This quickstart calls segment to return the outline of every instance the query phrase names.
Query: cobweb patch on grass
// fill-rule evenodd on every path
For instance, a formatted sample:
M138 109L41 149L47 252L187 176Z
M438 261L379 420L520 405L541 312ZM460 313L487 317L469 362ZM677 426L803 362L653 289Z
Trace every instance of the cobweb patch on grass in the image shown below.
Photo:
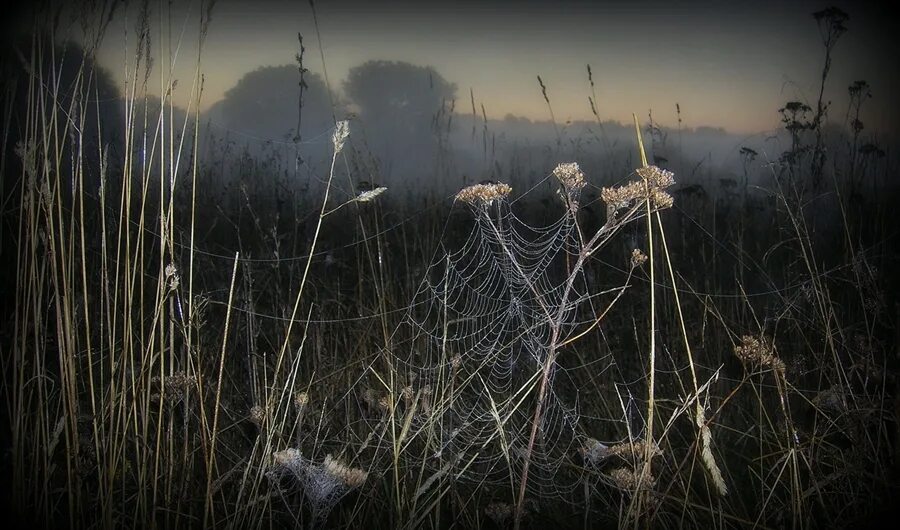
M368 475L366 471L348 466L328 454L321 463L305 458L298 449L289 448L273 454L274 463L269 472L269 477L280 486L288 488L299 488L307 502L313 517L313 526L321 527L336 504L346 495L364 484Z

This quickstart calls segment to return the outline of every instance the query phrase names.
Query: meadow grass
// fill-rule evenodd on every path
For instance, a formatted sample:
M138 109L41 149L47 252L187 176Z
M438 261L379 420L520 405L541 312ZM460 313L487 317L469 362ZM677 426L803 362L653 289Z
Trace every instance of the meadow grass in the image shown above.
M274 150L265 161L224 149L203 157L200 150L201 57L191 84L192 105L180 120L169 98L153 111L146 103L151 27L142 11L135 54L127 65L121 150L104 141L97 77L89 45L79 65L61 64L57 36L38 27L18 60L4 125L3 198L4 311L3 326L4 464L11 515L39 527L383 527L387 528L514 527L840 527L864 524L896 495L898 427L896 241L889 219L897 188L860 194L860 183L895 176L896 165L865 164L856 130L846 152L823 159L823 106L781 160L746 165L766 194L744 182L740 193L695 199L672 191L673 174L648 163L643 131L635 117L637 165L609 182L595 181L576 164L561 164L544 179L561 190L552 200L492 181L465 187L453 197L415 197L409 204L380 187L340 195L375 170L349 122L336 122L320 183L303 188L256 178L287 165ZM517 284L533 306L508 310L548 331L536 361L514 357L498 376L498 360L451 349L453 336L470 314L451 315L451 296L479 295L462 287L423 299L438 309L429 334L415 331L424 284L439 283L455 250L491 248L506 282ZM523 261L523 251L562 248L547 268L551 289ZM510 228L518 218L537 228L563 218L569 239L541 243L542 228L520 233ZM477 434L461 419L472 402L485 409ZM499 357L534 330L524 329L492 349ZM465 246L483 226L488 247ZM412 370L419 355L438 359L425 370ZM161 93L171 92L173 80L159 68ZM475 264L472 281L494 273ZM590 205L607 215L585 216ZM556 401L578 403L571 413ZM197 32L202 43L209 12Z

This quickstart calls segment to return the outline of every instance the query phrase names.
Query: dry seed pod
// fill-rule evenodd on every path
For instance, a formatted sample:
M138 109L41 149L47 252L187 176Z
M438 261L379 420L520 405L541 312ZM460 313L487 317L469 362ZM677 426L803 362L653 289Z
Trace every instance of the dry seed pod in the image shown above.
M344 146L346 139L349 135L349 120L343 120L336 123L332 138L335 154L341 152Z
M553 175L563 186L568 193L579 192L586 184L585 175L576 162L559 164L553 171Z
M783 361L776 356L774 352L774 348L770 340L765 337L758 338L744 335L741 340L741 344L734 346L734 354L745 364L765 366L769 366L777 372L784 374L785 368Z
M492 183L488 184L475 184L462 189L456 195L456 199L467 203L474 206L488 206L497 200L501 200L507 197L511 192L511 187L504 183Z

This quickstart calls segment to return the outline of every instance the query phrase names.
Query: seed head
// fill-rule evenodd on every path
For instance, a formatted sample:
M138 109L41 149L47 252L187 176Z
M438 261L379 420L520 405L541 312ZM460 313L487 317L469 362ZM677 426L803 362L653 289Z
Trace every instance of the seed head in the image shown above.
M368 202L372 200L381 194L387 191L387 187L377 187L370 190L363 191L358 194L355 199L358 202Z
M160 393L164 393L165 400L170 405L174 405L183 401L186 396L191 390L196 388L197 380L195 375L188 376L183 370L172 374L164 378L164 383L159 393L153 393L150 398L156 400L160 398ZM151 384L158 385L161 380L158 376L154 376L151 380Z
M488 206L496 200L501 200L507 197L511 192L511 187L504 183L495 183L493 184L475 184L462 189L456 195L456 199L472 205Z
M298 411L303 411L307 405L309 401L309 397L307 392L297 392L294 397L294 404Z
M673 204L673 198L664 189L674 184L674 174L670 171L653 166L638 168L637 172L642 181L634 181L622 186L601 189L601 197L607 205L607 216L610 220L618 211L629 207L636 201L649 199L652 208L656 210L670 208Z
M579 192L585 185L585 175L576 162L559 164L553 171L553 175L563 186L568 193Z
M302 459L299 450L294 448L289 448L284 450L273 453L273 457L274 461L277 465L287 467Z
M674 184L674 173L670 171L652 165L639 168L636 171L641 178L647 181L651 188L666 188Z
M258 405L254 405L250 410L249 417L251 422L261 427L264 423L267 415L264 407Z
M642 460L647 451L647 442L644 440L636 440L632 442L626 442L610 446L607 451L607 456L616 456L629 459ZM654 442L649 449L651 458L662 455L662 451Z
M338 479L351 489L357 488L363 485L367 478L368 473L362 469L350 467L328 454L323 463L323 467L326 472L333 477Z
M770 340L765 337L758 338L751 336L743 336L741 340L741 344L734 346L734 354L745 364L765 366L769 366L779 373L783 374L785 370L785 366L782 360L777 357L774 352L774 348Z
M647 261L648 257L639 249L635 248L632 252L630 261L633 268L636 268L641 266Z
M627 467L622 467L611 471L608 476L619 489L632 491L637 490L639 484L641 484L640 475L632 469ZM642 484L645 489L652 489L656 484L656 480L651 473L647 475Z
M335 153L336 154L342 151L346 139L349 135L349 120L343 120L337 122L334 130L332 139Z
M168 281L168 286L171 291L177 290L180 282L180 278L177 269L175 265L170 262L165 268L164 273L165 277Z

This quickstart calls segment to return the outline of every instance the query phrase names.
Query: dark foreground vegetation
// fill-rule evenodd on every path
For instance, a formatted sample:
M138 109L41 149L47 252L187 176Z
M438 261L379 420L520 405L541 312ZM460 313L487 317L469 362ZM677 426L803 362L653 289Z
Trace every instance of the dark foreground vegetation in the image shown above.
M846 123L827 126L828 102L789 102L782 108L784 149L772 156L744 146L740 174L724 174L685 158L653 121L633 126L633 142L614 147L600 137L564 139L501 158L482 140L486 180L453 175L452 106L434 108L432 135L417 148L430 150L434 164L414 183L379 186L383 163L357 133L373 123L331 119L320 156L300 160L302 137L251 148L208 131L199 116L146 98L148 28L139 22L127 94L118 94L92 59L111 5L87 12L87 46L58 43L51 26L38 24L3 57L2 262L2 467L9 516L40 527L101 528L510 528L714 527L805 528L860 527L887 513L898 494L898 324L897 153L858 119L869 95L865 81L850 86ZM833 9L816 13L827 58L845 28L846 15Z

